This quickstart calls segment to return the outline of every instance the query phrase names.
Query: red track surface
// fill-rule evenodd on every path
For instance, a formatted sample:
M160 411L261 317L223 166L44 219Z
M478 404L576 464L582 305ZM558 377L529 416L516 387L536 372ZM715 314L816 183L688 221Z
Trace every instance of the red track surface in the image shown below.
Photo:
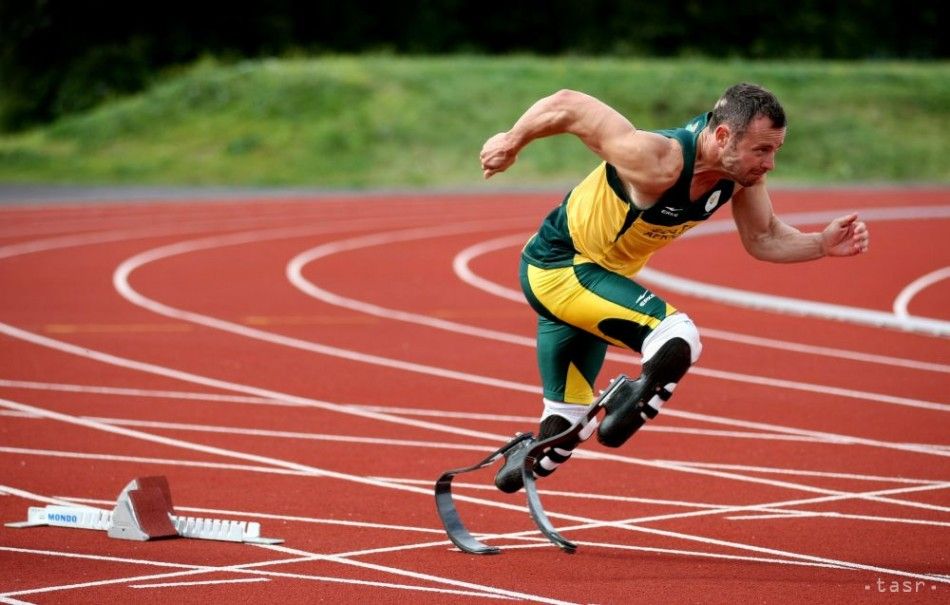
M559 195L522 194L493 197L463 195L6 207L0 214L0 472L2 521L22 521L29 506L45 506L53 497L110 509L119 491L133 476L166 475L179 515L261 521L263 535L286 540L279 548L187 539L140 542L109 539L104 532L58 528L0 529L0 603L368 602L483 603L518 598L535 602L606 603L946 603L950 590L950 345L947 338L731 306L656 289L704 329L705 353L662 416L619 451L591 442L563 469L539 485L547 512L560 531L581 545L577 555L564 555L537 534L521 499L494 491L489 470L456 478L456 492L479 500L458 505L469 527L506 551L495 558L463 555L448 544L434 510L431 486L442 470L474 463L517 431L533 430L540 405L533 349L533 317L526 305L471 286L453 271L453 258L473 245L532 230ZM889 312L896 296L916 279L950 265L950 190L781 191L773 194L779 213L926 207L916 220L871 219L872 252L859 258L785 266L757 263L743 254L734 233L684 239L657 256L650 267L696 280L761 292ZM518 248L515 244L471 257L469 270L502 288L515 289ZM950 322L950 279L924 287L910 300L909 313ZM320 245L299 275L326 294L316 299L287 279L288 262ZM615 350L601 377L637 372L633 354ZM463 325L492 331L460 334ZM770 339L753 344L735 335Z

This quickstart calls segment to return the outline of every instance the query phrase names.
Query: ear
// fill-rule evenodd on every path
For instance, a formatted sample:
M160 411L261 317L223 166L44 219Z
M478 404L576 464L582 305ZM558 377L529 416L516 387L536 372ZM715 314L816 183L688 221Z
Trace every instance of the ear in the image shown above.
M720 148L725 148L727 145L731 136L731 130L727 124L719 124L714 131L714 137L717 144Z

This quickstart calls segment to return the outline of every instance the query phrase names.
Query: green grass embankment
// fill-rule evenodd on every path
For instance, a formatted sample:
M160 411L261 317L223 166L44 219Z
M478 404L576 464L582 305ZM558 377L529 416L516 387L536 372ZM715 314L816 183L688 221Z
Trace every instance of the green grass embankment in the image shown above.
M477 154L485 138L508 127L536 99L563 87L592 93L618 108L639 127L651 129L678 125L708 109L726 87L738 81L755 81L777 92L789 116L789 132L772 183L869 184L892 182L950 183L947 135L950 130L950 66L945 63L832 63L644 60L589 58L372 57L331 57L323 58L250 61L227 66L208 60L164 76L144 93L110 102L91 111L25 133L0 136L0 182L30 183L279 186L346 188L470 187L481 183ZM561 186L584 174L595 160L588 150L573 137L556 137L531 144L512 171L498 177L498 183L514 187Z

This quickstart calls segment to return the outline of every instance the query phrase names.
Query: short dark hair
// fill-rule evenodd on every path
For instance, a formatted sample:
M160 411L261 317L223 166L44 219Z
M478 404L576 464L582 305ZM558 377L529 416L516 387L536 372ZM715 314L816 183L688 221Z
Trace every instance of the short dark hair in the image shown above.
M766 89L758 85L744 82L735 85L726 90L716 103L711 113L708 124L712 130L722 123L728 125L737 136L742 136L751 122L761 115L770 119L773 128L782 128L786 126L786 118L784 110L775 95Z

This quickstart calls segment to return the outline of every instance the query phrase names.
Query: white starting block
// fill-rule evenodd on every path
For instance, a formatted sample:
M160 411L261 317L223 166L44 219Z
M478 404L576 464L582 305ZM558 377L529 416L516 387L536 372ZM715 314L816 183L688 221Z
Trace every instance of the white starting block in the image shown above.
M42 526L65 527L105 531L113 538L143 541L160 538L179 537L247 543L268 544L279 544L284 540L260 537L260 524L256 522L220 520L180 516L174 514L168 482L164 476L134 478L123 490L117 499L116 507L111 511L82 506L48 505L44 507L29 507L27 521L6 524L7 527L20 528Z

